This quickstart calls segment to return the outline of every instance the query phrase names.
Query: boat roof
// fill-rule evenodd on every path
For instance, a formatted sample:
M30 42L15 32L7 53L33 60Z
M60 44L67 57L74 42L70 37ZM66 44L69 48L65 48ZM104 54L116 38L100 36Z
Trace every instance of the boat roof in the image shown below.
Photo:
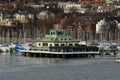
M79 42L79 41L74 39L69 35L67 31L63 29L57 29L59 28L55 29L52 29L50 30L48 35L44 35L46 36L39 41L43 42Z

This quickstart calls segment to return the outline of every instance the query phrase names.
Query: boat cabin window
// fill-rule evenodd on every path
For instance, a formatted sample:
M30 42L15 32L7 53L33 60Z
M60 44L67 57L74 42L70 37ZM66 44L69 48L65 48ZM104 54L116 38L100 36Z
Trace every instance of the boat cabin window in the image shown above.
M41 46L41 43L39 43L39 46Z
M76 43L75 46L76 46L80 45Z
M64 46L66 44L61 44L61 46Z
M48 46L48 44L47 43L43 43L43 46Z
M74 44L69 44L69 46L72 46Z
M52 44L49 45L52 46Z
M48 51L46 48L45 51Z
M57 44L55 44L55 46L60 46Z
M51 32L51 35L55 35L55 32Z
M63 35L65 33L63 31L59 31L58 33L57 31L57 35Z

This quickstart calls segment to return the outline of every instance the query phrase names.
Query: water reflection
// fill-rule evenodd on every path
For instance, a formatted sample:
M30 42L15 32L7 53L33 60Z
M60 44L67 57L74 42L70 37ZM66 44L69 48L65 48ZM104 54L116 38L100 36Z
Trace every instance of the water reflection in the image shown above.
M119 80L120 73L119 75L120 69L120 64L114 62L114 57L110 57L86 58L69 59L45 58L40 58L26 57L16 54L12 54L10 55L6 53L1 53L0 56L0 80Z
M0 63L8 65L16 65L14 64L19 65L24 65L28 64L26 65L31 64L46 64L57 63L63 60L62 58L42 58L38 57L40 58L32 57L25 57L21 55L15 54L1 53L0 56Z

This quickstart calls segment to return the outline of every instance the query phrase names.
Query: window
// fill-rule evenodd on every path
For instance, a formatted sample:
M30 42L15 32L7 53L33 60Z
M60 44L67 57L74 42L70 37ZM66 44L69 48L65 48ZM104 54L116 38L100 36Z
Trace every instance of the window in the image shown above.
M53 32L53 35L55 35L55 32Z
M64 46L64 44L61 44L61 46Z
M48 51L46 48L45 51Z
M54 38L51 38L52 41Z
M48 44L47 43L43 43L43 46L48 46Z
M60 46L57 44L55 44L55 46Z
M40 50L43 51L43 49Z
M39 43L39 46L41 46L41 43Z
M75 44L76 47L78 44Z
M52 46L52 44L49 45Z
M72 46L74 44L69 44L69 46Z
M51 35L55 35L55 32L51 32Z

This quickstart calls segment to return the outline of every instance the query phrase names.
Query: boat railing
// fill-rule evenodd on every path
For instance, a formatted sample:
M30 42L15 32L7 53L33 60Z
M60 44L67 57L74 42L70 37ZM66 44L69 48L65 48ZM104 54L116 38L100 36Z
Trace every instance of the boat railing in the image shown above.
M74 47L70 46L72 47L68 46L70 47L66 46L68 47L49 47L49 51L54 52L98 52L99 50L99 48L95 47Z

